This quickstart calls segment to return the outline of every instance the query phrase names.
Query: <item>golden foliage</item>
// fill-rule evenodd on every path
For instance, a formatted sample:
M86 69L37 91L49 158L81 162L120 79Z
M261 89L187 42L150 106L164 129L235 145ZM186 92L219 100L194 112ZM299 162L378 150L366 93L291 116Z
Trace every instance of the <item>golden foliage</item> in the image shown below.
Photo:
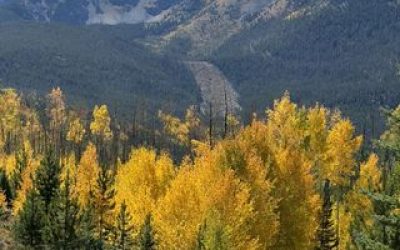
M6 197L3 191L1 189L0 192L0 214L3 210L4 212L7 208L7 204Z
M203 136L202 132L200 130L200 119L197 114L193 105L186 110L185 117L183 121L180 119L169 114L166 114L160 111L158 115L160 119L163 123L165 132L169 135L176 139L177 142L182 144L188 146L192 143L192 140L197 140Z
M84 207L88 204L90 200L89 200L94 190L98 176L99 176L100 168L98 164L97 157L96 147L90 142L84 152L79 164L76 174L76 185L74 194L78 201L81 206Z
M165 154L158 156L153 150L142 148L132 151L129 161L121 166L118 170L116 177L116 182L115 186L116 190L116 203L121 205L124 200L132 217L132 225L141 225L145 219L145 217L155 209L156 203L165 193L171 181L175 177L175 172L172 160Z
M48 95L49 106L48 107L48 114L51 120L50 122L50 126L52 129L59 130L61 126L65 123L66 119L65 104L65 98L63 94L61 89L58 87L57 88L53 88L51 92Z
M194 165L182 166L178 173L176 179L172 180L171 187L164 197L160 199L154 214L155 222L157 229L161 249L192 249L195 247L198 234L202 225L210 225L204 233L206 237L205 241L206 249L210 249L217 244L215 241L216 232L223 236L220 240L219 245L225 245L225 249L258 249L260 246L257 238L252 237L251 232L251 225L254 225L255 213L253 203L250 198L250 188L235 177L234 171L229 169L223 169L217 166L215 153L209 152L197 158Z
M110 128L111 119L106 105L101 105L100 107L96 105L93 111L93 120L90 124L90 129L92 134L95 135L99 136L105 140L107 141L111 139L113 135L113 134Z
M67 135L67 140L73 142L77 144L81 143L86 131L85 130L85 129L78 116L69 123L69 127Z
M13 213L14 215L18 213L23 206L25 202L26 196L28 193L33 187L33 183L36 171L38 168L40 164L40 157L38 158L34 158L32 157L32 153L30 153L29 149L25 149L27 153L28 157L27 158L27 165L25 169L23 170L22 175L21 177L22 181L20 189L16 191L16 197L13 203Z
M327 168L328 168L327 174L324 178L331 180L333 185L344 186L349 184L350 177L354 175L355 156L361 146L362 140L362 136L354 137L355 128L354 127L349 120L345 119L346 120L341 120L334 124L328 135L327 140L328 147L327 152L328 164Z

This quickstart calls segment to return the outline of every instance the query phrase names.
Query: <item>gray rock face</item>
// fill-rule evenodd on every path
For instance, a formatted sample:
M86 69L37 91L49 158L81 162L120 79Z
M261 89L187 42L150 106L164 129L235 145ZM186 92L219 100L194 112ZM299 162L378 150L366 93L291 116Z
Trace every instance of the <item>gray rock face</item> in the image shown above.
M17 14L23 19L34 20L44 22L62 22L72 24L108 24L112 25L121 23L132 24L146 22L154 22L166 20L178 22L188 20L186 19L200 13L210 12L220 15L228 15L234 18L239 18L244 14L249 14L257 12L274 0L0 0L0 8L7 9Z
M173 0L0 0L0 4L3 8L7 8L17 13L23 18L46 22L63 22L73 24L115 24L124 23L131 24L143 22L150 22L160 20L168 10L179 5L186 5L190 2L197 2L199 1Z

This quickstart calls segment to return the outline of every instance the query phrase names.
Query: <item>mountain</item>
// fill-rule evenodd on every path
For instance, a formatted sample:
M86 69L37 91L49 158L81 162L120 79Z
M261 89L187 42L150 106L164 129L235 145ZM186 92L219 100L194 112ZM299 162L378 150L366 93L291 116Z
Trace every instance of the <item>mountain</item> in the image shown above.
M196 1L178 0L87 0L45 0L41 1L33 0L2 0L3 8L18 14L21 18L45 22L62 22L72 24L131 24L143 22L151 22L161 20L172 9L182 5L182 8L186 8Z
M263 110L266 105L271 105L273 99L281 95L286 90L290 91L295 101L305 104L319 102L332 107L338 107L355 121L360 129L367 127L373 128L367 134L377 134L383 123L379 114L381 107L393 107L400 103L399 70L400 51L398 45L400 41L400 4L396 1L330 0L332 1L304 1L302 5L298 5L276 17L264 17L233 36L217 49L209 59L224 73L241 96L240 101L243 108L249 112Z
M308 104L318 101L331 107L338 107L347 115L353 116L359 127L379 127L381 123L378 113L381 106L393 106L400 102L399 72L400 8L398 0L367 1L359 0L40 0L1 0L0 5L0 20L3 34L11 33L10 38L0 37L2 62L0 66L0 77L7 83L15 83L14 86L34 89L55 83L74 82L65 86L83 100L89 95L107 89L107 95L123 103L130 102L127 89L131 88L155 107L167 106L172 110L183 110L185 105L199 103L210 98L204 96L205 89L227 89L222 87L214 88L207 85L228 86L243 111L244 118L254 111L260 112L286 90L290 91L296 102ZM66 53L70 61L77 60L77 65L62 67L56 55ZM145 88L147 79L151 79L155 92ZM80 90L87 82L91 82L90 90ZM209 95L223 97L223 92ZM82 71L83 65L91 70ZM12 47L15 55L8 52Z

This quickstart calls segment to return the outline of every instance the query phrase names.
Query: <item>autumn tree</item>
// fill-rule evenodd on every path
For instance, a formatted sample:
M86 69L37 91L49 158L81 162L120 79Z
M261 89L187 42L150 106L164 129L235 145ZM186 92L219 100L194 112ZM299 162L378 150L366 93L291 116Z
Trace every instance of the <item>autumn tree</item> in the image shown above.
M100 168L98 164L96 148L93 144L89 143L84 152L81 159L77 170L76 177L76 184L75 191L74 195L76 196L81 207L85 207L88 203L89 205L91 195L93 195L95 185L100 172Z
M15 90L11 89L2 89L0 96L0 117L1 115L0 124L0 146L3 147L6 153L11 153L12 145L15 144L17 130L20 126L21 120L21 99Z
M69 126L66 139L74 144L75 152L75 157L79 159L81 155L81 146L84 136L86 132L84 125L79 117L75 117L69 122Z
M24 158L23 169L20 175L19 187L15 193L15 197L13 203L13 214L16 215L23 206L25 202L27 195L34 186L34 180L36 175L36 171L40 164L40 158L33 158L32 151L28 145L25 145L25 154Z
M54 145L54 150L56 155L60 154L62 139L63 141L63 131L66 120L66 115L65 98L61 89L58 87L53 89L48 95L48 104L47 109L49 120L51 135L52 142Z
M107 157L106 155L107 151L106 144L113 138L113 133L110 128L111 120L108 109L106 105L101 105L100 107L96 105L93 111L93 119L90 125L90 129L91 133L94 137L97 148L99 150L100 162L105 163Z
M164 197L160 199L154 213L154 224L157 231L158 243L162 249L168 249L177 246L182 249L194 249L197 243L197 237L199 226L205 221L209 224L216 225L216 228L223 231L225 236L224 242L229 244L229 249L257 249L260 247L257 237L252 237L251 230L255 217L256 212L252 202L250 202L250 190L248 186L235 177L234 171L230 169L223 169L216 164L217 159L217 155L214 151L210 151L206 144L199 154L193 166L190 162L183 163L176 177L172 182ZM213 235L213 231L208 231L209 235Z
M163 197L175 175L175 171L173 163L170 157L165 154L157 155L155 151L144 148L132 150L129 161L121 166L118 170L116 177L116 197L115 197L117 204L121 204L124 200L126 202L127 210L131 213L132 217L131 225L141 225L148 214L153 212L159 199Z

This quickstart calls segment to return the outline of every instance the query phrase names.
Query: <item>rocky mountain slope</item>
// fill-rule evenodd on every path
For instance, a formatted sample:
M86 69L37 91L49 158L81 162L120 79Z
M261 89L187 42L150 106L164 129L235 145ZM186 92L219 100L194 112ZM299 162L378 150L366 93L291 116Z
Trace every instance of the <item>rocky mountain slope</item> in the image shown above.
M23 44L10 40L0 48L0 56L10 46L20 53L16 58L7 53L0 65L0 78L18 86L28 78L19 75L42 74L43 81L69 82L69 76L73 75L73 81L76 86L86 81L90 75L101 75L96 88L103 88L109 71L113 73L107 78L113 78L123 93L132 83L138 91L147 78L152 79L153 86L159 90L163 89L175 97L183 88L190 98L185 104L197 99L203 93L201 87L208 84L207 89L221 89L212 85L220 86L219 82L229 82L238 95L237 101L245 113L262 110L286 90L290 90L294 99L298 102L307 104L319 101L329 106L338 106L347 115L354 116L360 128L378 119L379 106L392 106L400 102L398 82L399 78L400 6L397 0L368 1L360 0L152 0L3 0L0 4L0 20L7 29L4 34L13 30L17 22L22 31L19 38L27 43ZM49 35L58 54L66 50L65 43L69 44L76 55L86 58L81 64L87 64L92 73L80 75L80 67L62 68L56 60L47 65L40 58L56 58L44 44ZM99 67L94 65L97 54L103 55L101 50L88 49L77 42L79 38L64 33L70 29L81 32L91 30L82 42L90 45L101 43L109 44L103 48L116 53L107 53L112 63ZM36 47L42 48L36 57L29 56L33 66L37 60L40 70L26 66L24 52L32 37ZM166 104L166 98L155 91L144 98ZM196 73L199 67L204 68L214 77L210 80ZM133 74L119 74L115 73L127 69L135 65L140 69ZM33 21L42 25L42 29L28 32ZM120 48L114 48L113 43L119 44L121 40L127 50L121 50L124 55L120 57ZM46 27L52 27L51 32L58 31L58 38L46 31ZM57 72L57 78L49 78L49 72ZM154 78L150 72L154 68L159 74ZM188 93L184 87L197 89ZM10 71L10 60L15 67ZM187 60L199 64L186 64ZM139 45L142 53L136 54ZM168 105L172 111L175 105ZM94 31L102 36L93 35ZM136 57L128 60L129 56ZM33 89L38 87L32 84Z
M131 24L143 22L152 22L162 20L172 9L177 8L185 9L192 5L192 1L182 0L91 0L43 0L39 1L35 0L2 0L3 8L7 9L17 14L22 18L46 22L62 22L72 24L112 24L112 25L124 23L125 24Z

